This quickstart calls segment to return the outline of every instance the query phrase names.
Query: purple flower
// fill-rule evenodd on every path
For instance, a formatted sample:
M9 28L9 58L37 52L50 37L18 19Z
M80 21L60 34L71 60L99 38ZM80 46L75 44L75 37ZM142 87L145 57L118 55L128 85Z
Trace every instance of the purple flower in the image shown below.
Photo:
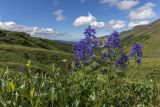
M92 42L92 47L96 48L97 47L97 43L99 43L95 40L93 41Z
M25 72L27 69L25 67L21 67L20 70L20 72Z
M136 58L135 59L138 64L142 63L141 59L139 59L143 56L142 49L143 48L142 45L141 45L137 43L133 45L132 48L130 55L132 58Z
M130 55L132 56L130 57L136 57L137 56L142 57L143 56L142 51L142 46L141 45L136 43L136 45L135 43L132 47L132 50Z
M106 41L104 48L108 51L106 51L105 55L102 56L102 59L107 58L109 58L109 61L112 62L117 60L117 56L120 52L121 54L122 48L121 50L120 40L120 36L118 32L115 31L112 33L111 34L108 38L107 43Z
M140 63L141 65L142 61L141 59L137 59L136 61L139 65Z
M75 68L78 68L79 64L77 61L73 61L73 65L74 63Z
M106 53L102 54L102 58L101 56L102 59L109 58L113 57L114 56L114 52L111 50Z
M95 33L96 33L94 29L90 28L92 27L90 26L85 30L84 35L85 33L85 39L80 40L80 41L75 43L73 46L73 51L75 55L76 55L78 60L84 60L82 61L87 62L88 59L94 59L93 48L95 48L97 45L97 41L95 40L96 36L95 38Z
M96 38L95 33L96 35L96 33L95 29L92 29L90 25L85 31L84 34L86 39L89 39Z
M102 54L101 58L104 59L109 57L108 53L103 53L105 54Z
M115 64L117 67L121 67L122 70L126 68L126 67L129 63L129 60L127 56L123 53L122 52Z
M120 48L120 37L119 33L115 31L116 32L111 33L111 35L109 36L107 41L105 45L105 48Z

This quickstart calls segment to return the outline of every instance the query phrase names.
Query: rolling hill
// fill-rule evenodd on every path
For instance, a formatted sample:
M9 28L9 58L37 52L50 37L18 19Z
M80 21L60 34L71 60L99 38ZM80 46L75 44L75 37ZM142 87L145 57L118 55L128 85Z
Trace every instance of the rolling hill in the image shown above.
M44 71L51 68L52 64L55 63L57 67L58 66L62 66L62 64L61 64L63 59L69 59L73 58L71 44L66 43L62 41L56 41L39 38L35 38L25 33L21 32L15 32L3 30L0 30L0 68L6 69L6 65L11 70L19 70L19 68L23 66L28 60L32 60L33 68L35 68L40 71Z

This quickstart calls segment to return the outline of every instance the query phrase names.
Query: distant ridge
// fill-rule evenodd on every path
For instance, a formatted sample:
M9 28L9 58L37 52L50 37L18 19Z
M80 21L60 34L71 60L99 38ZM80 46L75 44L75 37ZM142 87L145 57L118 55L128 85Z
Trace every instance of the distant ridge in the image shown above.
M70 51L71 45L69 42L54 40L50 40L36 37L32 37L28 34L23 32L18 32L3 30L1 28L0 33L0 43L4 43L8 44L17 45L29 47L42 48L52 50L68 51Z

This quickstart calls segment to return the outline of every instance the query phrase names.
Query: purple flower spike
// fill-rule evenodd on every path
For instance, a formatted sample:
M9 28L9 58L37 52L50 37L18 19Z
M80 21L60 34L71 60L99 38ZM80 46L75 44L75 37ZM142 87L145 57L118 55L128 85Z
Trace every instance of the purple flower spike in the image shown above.
M73 51L75 55L76 55L78 60L83 60L85 62L89 59L94 59L95 54L94 56L93 52L93 48L96 48L97 44L97 41L94 39L96 38L95 33L96 35L95 29L92 29L90 25L85 31L84 33L85 35L85 39L83 39L78 42L76 42L73 46Z
M137 43L133 45L132 48L130 55L132 58L136 58L135 59L138 64L142 63L141 57L143 56L142 49L143 48L142 45L141 45Z

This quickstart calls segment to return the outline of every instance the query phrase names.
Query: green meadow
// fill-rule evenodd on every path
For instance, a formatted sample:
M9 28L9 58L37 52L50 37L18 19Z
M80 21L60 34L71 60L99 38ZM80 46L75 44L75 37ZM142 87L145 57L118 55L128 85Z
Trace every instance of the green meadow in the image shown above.
M0 99L0 107L127 107L131 106L136 107L160 107L160 41L160 21L158 20L148 25L140 26L135 27L131 30L120 33L123 49L128 55L131 49L132 44L136 42L143 44L143 53L142 64L135 63L134 59L131 59L126 69L122 72L112 75L112 78L108 73L108 68L104 66L98 70L96 68L100 66L96 63L93 63L88 66L85 66L80 69L76 69L72 63L72 61L76 58L72 51L72 44L61 41L55 41L44 39L32 37L25 33L19 32L15 32L0 30ZM101 49L95 50L97 59L98 61ZM25 72L20 71L21 67L25 67Z

